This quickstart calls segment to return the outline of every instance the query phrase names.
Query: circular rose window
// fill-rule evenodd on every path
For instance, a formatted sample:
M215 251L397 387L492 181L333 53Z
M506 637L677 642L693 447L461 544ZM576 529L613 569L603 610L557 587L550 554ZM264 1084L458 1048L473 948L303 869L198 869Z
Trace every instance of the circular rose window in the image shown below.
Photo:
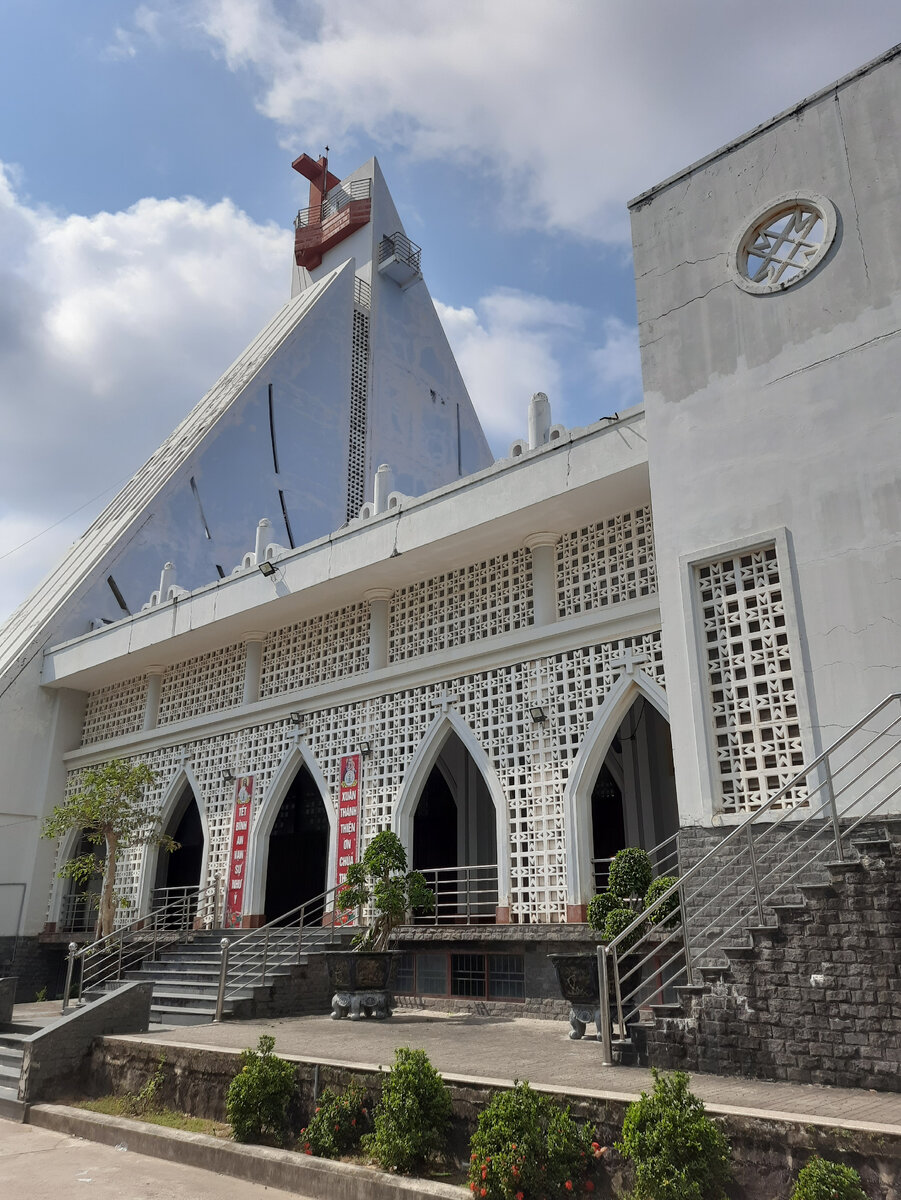
M793 193L776 199L735 240L730 258L734 281L747 292L761 294L782 291L804 278L822 261L834 239L836 228L835 207L823 197Z

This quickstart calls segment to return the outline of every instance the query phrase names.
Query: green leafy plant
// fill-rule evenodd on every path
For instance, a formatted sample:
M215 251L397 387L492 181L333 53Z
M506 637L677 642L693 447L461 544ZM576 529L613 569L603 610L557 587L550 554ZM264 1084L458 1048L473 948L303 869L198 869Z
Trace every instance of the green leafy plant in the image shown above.
M369 1114L371 1106L365 1089L359 1082L351 1081L341 1093L328 1088L324 1090L317 1103L314 1114L308 1125L300 1131L300 1143L305 1153L326 1158L336 1158L350 1153L357 1148L370 1125Z
M390 830L383 830L374 837L367 847L360 862L352 864L347 870L346 885L339 894L338 907L343 911L372 904L373 918L369 926L358 934L354 942L356 948L377 951L386 951L391 932L406 920L406 913L414 908L426 913L434 911L435 896L420 872L407 870L408 865L406 853L398 836Z
M122 1106L124 1114L135 1117L140 1117L159 1112L161 1108L161 1094L165 1081L165 1055L161 1055L158 1062L156 1071L147 1081L137 1094L129 1094L123 1097Z
M35 992L34 1002L39 1003L45 1002L48 997L48 988L46 984Z
M600 1149L592 1141L593 1132L589 1126L579 1126L570 1116L570 1109L531 1089L527 1082L517 1082L512 1090L496 1094L480 1115L470 1146L469 1186L474 1195L487 1200L536 1200L540 1197L568 1196L576 1190L594 1191L594 1183L589 1177Z
M602 937L604 942L610 942L626 929L636 919L636 914L631 908L617 908L609 912L605 921ZM625 953L640 939L645 931L645 926L643 922L618 946L619 953Z
M433 1156L443 1153L446 1143L445 1131L452 1114L450 1093L424 1051L401 1047L395 1051L395 1062L384 1081L381 1099L375 1111L373 1132L363 1139L363 1147L384 1169L409 1174L421 1169Z
M607 917L610 912L622 906L622 900L608 891L596 894L589 902L587 912L587 920L591 929L598 933L603 933Z
M288 1132L288 1109L295 1092L295 1070L292 1064L273 1054L274 1037L261 1035L257 1050L245 1049L241 1056L241 1068L229 1086L226 1109L228 1122L232 1125L234 1140L241 1142L259 1142L265 1139L284 1146Z
M632 1162L636 1179L628 1200L723 1200L725 1186L730 1178L730 1145L724 1134L707 1115L703 1102L689 1091L688 1076L682 1071L664 1076L654 1069L655 1087L652 1095L643 1092L640 1099L629 1106L625 1116L621 1140L615 1148Z
M178 843L159 831L157 821L148 814L142 803L145 788L154 784L156 776L146 763L130 763L116 758L102 766L84 770L78 790L54 808L42 825L42 837L61 838L72 830L81 830L83 842L88 850L69 859L58 872L59 877L69 878L85 887L93 875L102 874L103 880L98 913L97 935L102 938L112 932L117 903L114 886L117 865L123 850L137 846L155 843L170 852L178 848ZM105 856L89 848L105 846Z
M610 892L624 900L644 897L653 878L653 868L647 852L636 847L628 847L621 850L614 856L609 869L608 884Z
M791 1200L867 1200L859 1174L855 1169L817 1157L812 1159L800 1172L791 1196Z
M675 924L673 917L679 908L679 900L678 893L674 893L665 901L648 918L650 924L655 925ZM652 904L665 892L678 881L676 876L667 875L658 877L651 882L644 897L643 907L647 908Z

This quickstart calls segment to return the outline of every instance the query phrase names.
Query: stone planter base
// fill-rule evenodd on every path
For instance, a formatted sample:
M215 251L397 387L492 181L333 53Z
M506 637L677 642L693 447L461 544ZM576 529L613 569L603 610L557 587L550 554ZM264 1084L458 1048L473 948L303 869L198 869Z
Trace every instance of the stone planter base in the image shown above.
M599 1007L587 1005L572 1005L570 1009L569 1021L571 1028L569 1038L575 1040L579 1040L584 1036L588 1023L594 1023L596 1028L595 1038L601 1041L601 1015Z
M384 1019L392 1016L391 995L387 990L372 989L367 991L337 992L332 996L332 1019L341 1019L347 1017L351 1020L359 1020L363 1016L375 1019Z

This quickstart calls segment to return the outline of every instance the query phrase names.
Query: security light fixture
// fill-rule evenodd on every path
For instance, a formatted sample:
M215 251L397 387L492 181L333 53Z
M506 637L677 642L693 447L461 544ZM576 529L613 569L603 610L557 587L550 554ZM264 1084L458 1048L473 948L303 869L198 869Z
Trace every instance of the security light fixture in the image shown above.
M529 709L529 713L533 722L542 723L547 720L547 714L544 708L539 705L532 705Z
M361 740L358 745L358 748L362 756L367 757L371 755L372 749L372 745L370 741L366 740Z
M302 722L302 713L295 711L289 712L289 719L292 725L296 726L300 726Z
M272 576L276 573L276 568L272 562L268 560L266 560L258 564L258 569L264 577L268 578Z
M229 768L227 767L222 770L222 776L223 782L233 782L236 778L236 774Z

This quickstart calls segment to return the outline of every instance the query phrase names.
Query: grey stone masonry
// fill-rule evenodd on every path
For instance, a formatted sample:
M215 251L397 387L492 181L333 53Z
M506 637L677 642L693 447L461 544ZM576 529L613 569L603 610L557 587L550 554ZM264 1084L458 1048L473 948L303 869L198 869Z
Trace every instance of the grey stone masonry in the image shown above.
M807 1083L901 1091L901 1007L899 1003L899 967L901 963L901 842L890 836L858 845L859 858L823 864L818 882L799 885L799 902L772 906L774 924L752 927L744 944L723 947L729 965L718 972L706 972L706 983L679 990L679 1006L661 1006L647 1035L650 1064L661 1067Z
M17 977L0 978L0 1025L6 1025L11 1022L17 984Z

